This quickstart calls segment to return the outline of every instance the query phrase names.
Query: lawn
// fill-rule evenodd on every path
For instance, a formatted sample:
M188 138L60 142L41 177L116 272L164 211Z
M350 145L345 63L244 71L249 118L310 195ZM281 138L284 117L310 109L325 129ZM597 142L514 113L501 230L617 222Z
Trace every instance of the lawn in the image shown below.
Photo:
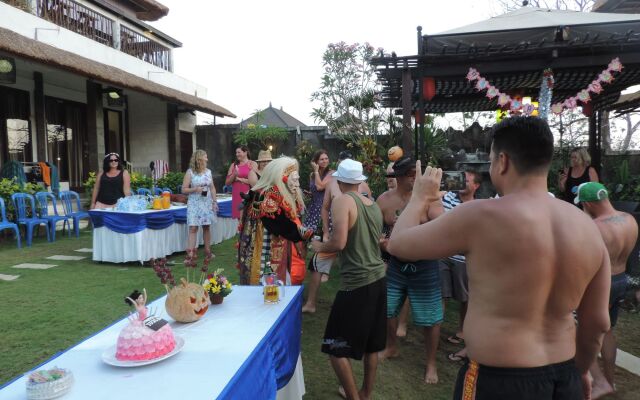
M13 241L3 240L0 244L0 274L21 275L16 281L0 282L0 384L8 381L35 367L59 352L77 343L94 332L127 315L129 311L122 298L136 288L146 288L152 300L164 294L164 289L150 268L144 268L135 263L123 264L95 263L90 260L90 253L78 253L73 250L91 247L91 231L83 230L79 239L58 235L56 243L48 243L42 238L36 239L32 248L16 249ZM438 353L440 384L431 387L422 383L424 370L422 333L410 326L407 338L401 342L401 354L399 358L384 362L379 366L374 397L378 399L450 399L453 385L459 365L447 360L446 355L459 348L442 340ZM337 392L338 383L325 355L320 352L320 341L339 279L335 269L330 280L321 287L317 314L303 316L302 352L307 399L339 399ZM640 316L622 311L617 329L620 348L635 355L640 355L640 344L637 338L640 331ZM223 267L233 282L237 282L234 239L213 247L217 257L212 266ZM617 369L618 393L610 399L637 399L640 391L640 378L623 370ZM453 303L447 310L446 320L442 330L442 338L451 335L458 311ZM24 262L59 265L48 270L13 269L9 267ZM52 255L86 255L86 259L78 261L52 261L45 258ZM361 362L355 362L354 367L359 383L362 375ZM184 253L170 258L181 264ZM179 276L183 269L179 264L175 269Z

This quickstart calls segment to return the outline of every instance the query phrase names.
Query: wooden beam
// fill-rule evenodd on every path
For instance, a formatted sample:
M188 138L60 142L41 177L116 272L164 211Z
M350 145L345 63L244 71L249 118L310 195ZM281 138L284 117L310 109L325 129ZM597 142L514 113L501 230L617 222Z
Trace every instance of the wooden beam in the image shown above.
M168 140L169 162L169 167L175 171L179 171L181 164L180 137L178 115L178 108L176 104L167 103L167 130Z
M87 79L86 84L87 107L86 105L87 115L87 135L89 159L89 163L88 167L90 171L99 171L102 167L102 161L105 153L104 130L104 114L102 94L102 85Z
M411 124L411 116L413 107L412 100L412 80L410 70L404 69L402 77L402 131L401 146L405 154L412 154L414 150L413 131Z

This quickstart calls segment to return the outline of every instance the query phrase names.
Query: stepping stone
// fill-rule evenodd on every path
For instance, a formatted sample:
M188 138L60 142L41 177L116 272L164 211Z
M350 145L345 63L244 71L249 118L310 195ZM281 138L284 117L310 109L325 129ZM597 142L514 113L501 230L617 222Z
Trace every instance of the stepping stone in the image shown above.
M47 257L45 258L52 260L67 261L71 261L71 260L75 261L85 259L86 257L81 256L77 256L57 255L52 255L54 256Z
M619 349L617 349L616 365L619 367L624 369L636 375L640 375L640 358L637 357L629 353L623 351Z
M73 251L84 253L91 253L93 252L92 248L82 248L80 249L75 250Z
M15 280L20 276L18 275L10 275L0 274L0 280L9 281L11 281Z
M20 264L12 266L11 268L24 269L33 269L42 270L52 268L57 266L58 265L46 264L42 264L22 263L24 264Z

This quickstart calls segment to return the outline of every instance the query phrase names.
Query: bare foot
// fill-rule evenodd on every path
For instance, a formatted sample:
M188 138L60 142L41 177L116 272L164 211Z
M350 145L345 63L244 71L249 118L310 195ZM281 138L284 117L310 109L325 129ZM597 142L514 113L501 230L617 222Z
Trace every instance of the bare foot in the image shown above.
M592 388L592 395L590 399L595 400L612 393L614 392L614 388L605 380L603 383L598 383L597 385L594 381Z
M360 400L369 400L370 398L371 397L366 396L362 390L361 390L358 391L359 397Z
M399 322L396 332L396 336L399 337L406 337L407 331L407 325L405 324L400 324Z
M399 355L399 351L396 347L395 349L386 348L386 349L378 353L378 361L381 362L385 361L386 359L390 359L397 358Z
M302 308L302 313L308 313L312 314L316 312L316 308L311 306L307 304L305 304Z
M439 379L438 378L437 369L435 365L436 364L432 365L428 365L426 369L424 380L425 383L430 384L437 384Z
M329 279L329 275L323 273L321 276L321 283L324 283L328 281Z

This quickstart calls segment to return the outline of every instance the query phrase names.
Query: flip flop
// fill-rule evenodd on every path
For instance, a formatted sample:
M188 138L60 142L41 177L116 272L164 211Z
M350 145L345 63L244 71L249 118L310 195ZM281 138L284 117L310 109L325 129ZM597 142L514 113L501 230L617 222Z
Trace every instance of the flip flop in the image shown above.
M462 362L467 360L467 358L468 357L459 355L456 353L449 353L447 357L450 361L455 362Z
M447 341L448 342L453 344L460 345L464 344L464 339L457 336L457 334L450 336L446 339Z

